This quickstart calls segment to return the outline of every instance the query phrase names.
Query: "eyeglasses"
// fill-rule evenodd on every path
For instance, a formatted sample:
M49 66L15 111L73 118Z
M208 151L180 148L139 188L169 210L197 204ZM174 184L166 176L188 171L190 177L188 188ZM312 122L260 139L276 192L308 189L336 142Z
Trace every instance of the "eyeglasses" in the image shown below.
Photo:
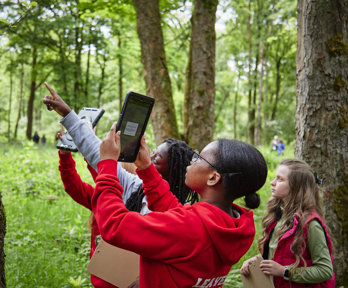
M201 156L199 152L196 150L194 150L193 153L192 160L190 161L195 162L199 159L199 158L203 160L207 163L214 169L221 174L226 174L228 173L230 175L243 175L243 173L239 172L235 173L225 172L219 171L222 170L213 165L207 160Z
M218 171L219 170L216 166L212 165L209 161L202 157L198 151L196 149L194 152L193 150L192 162L195 162L200 158L210 165L212 168Z

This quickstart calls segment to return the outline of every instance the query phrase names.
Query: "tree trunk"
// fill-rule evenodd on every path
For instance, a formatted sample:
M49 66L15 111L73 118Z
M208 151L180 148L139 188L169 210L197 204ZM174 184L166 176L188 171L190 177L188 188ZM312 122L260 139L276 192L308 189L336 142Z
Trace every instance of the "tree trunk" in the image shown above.
M119 93L119 112L121 113L122 106L123 102L123 60L121 51L122 47L122 40L120 32L118 30L117 34L118 42L118 46L119 52L117 57L118 61L119 75L118 83Z
M85 87L84 91L85 97L85 102L83 106L89 106L89 80L90 64L91 46L91 40L89 40L88 46L87 63L85 81ZM92 32L91 25L89 30L90 36Z
M184 105L189 105L185 110L190 112L187 115L187 138L189 145L197 149L201 149L212 140L214 131L214 113L215 79L215 47L216 41L215 28L216 12L218 1L214 0L195 0L192 21L192 29L190 51L191 55L188 58L192 61L187 66L191 68L187 76L191 76L188 80L189 89L185 89L188 93L185 98L189 97L189 101Z
M248 24L248 54L248 86L248 126L247 133L246 137L248 138L250 143L253 143L254 137L254 119L255 117L253 105L252 90L252 45L251 16L251 1L249 0L249 6L248 4L249 9Z
M107 52L103 51L102 60L102 64L98 59L98 55L97 58L97 63L99 64L101 71L101 75L98 88L98 98L97 96L98 102L98 109L101 105L101 98L103 93L105 78L105 71L106 67L107 57L105 53Z
M12 103L13 85L13 71L12 66L13 68L13 62L11 58L10 69L10 86L9 99L8 116L7 118L8 122L8 133L7 131L8 137L8 142L10 142L11 138L11 119L10 114L11 116Z
M81 64L83 44L83 24L78 13L74 14L75 20L75 52L74 75L74 107L75 111L77 111L83 106L82 103L81 95L82 89L82 72ZM77 3L79 2L78 0Z
M4 242L6 231L6 217L4 207L2 201L2 196L0 192L0 288L6 288L5 269L5 259L4 246Z
M17 118L15 126L14 137L15 141L17 138L18 127L21 116L23 94L24 78L24 65L25 64L21 63L21 67L20 82L20 88L19 101L18 99L19 104Z
M233 128L234 134L233 132L234 138L235 139L237 139L237 112L239 88L239 84L241 75L240 70L239 71L236 86L234 97L233 112Z
M334 254L336 278L336 285L347 287L348 279L348 215L347 211L348 203L348 145L347 141L348 123L347 109L348 89L347 83L348 77L348 36L347 32L348 6L346 0L315 1L311 0L298 0L298 33L297 68L297 112L296 125L297 133L295 151L296 156L305 160L320 177L324 177L324 184L322 188L322 193L326 214L326 222L331 230L331 236L334 240Z
M280 57L279 57L276 62L276 85L275 98L272 110L271 119L272 121L275 120L277 109L278 104L280 95L281 80L280 67L282 58Z
M261 145L261 110L263 94L263 80L264 68L264 64L263 59L264 61L263 44L261 40L259 44L260 63L260 67L261 71L260 70L259 89L258 93L257 110L257 114L255 130L255 144L257 145Z
M179 138L178 130L171 85L169 74L167 67L164 47L163 36L161 28L161 19L159 9L159 0L133 0L133 4L135 8L137 21L137 30L141 46L141 52L146 85L146 94L156 99L156 102L151 117L155 138L157 144L161 143L164 139L170 137Z
M187 143L188 141L188 131L191 129L192 123L189 123L190 118L189 117L192 107L190 100L191 102L191 98L190 91L191 93L192 66L192 48L193 42L191 39L189 47L188 61L186 69L185 78L185 90L184 97L183 118L183 123L185 131L184 132L184 139ZM192 24L192 17L191 19L191 26Z
M27 107L27 123L26 136L28 140L30 140L32 136L33 115L33 109L35 97L36 86L37 70L36 72L37 54L37 48L33 46L32 55L32 60L31 75L30 94Z
M67 68L65 63L67 62L66 59L65 53L63 36L60 34L58 34L59 40L59 55L60 57L59 64L61 67L63 83L62 82L63 87L64 95L68 101L69 104L70 97L68 91L68 86L67 73L64 73L65 69Z

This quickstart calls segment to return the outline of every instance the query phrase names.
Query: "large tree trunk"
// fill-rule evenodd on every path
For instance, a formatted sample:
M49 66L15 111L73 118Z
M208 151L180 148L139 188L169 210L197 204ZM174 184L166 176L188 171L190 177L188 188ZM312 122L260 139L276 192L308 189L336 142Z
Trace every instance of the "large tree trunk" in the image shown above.
M6 288L5 271L5 259L4 246L4 242L6 231L6 219L4 207L2 201L2 196L0 192L0 288Z
M151 116L155 139L157 144L161 143L165 138L172 137L177 138L179 137L171 85L169 74L167 67L164 47L163 36L161 28L161 18L159 10L159 0L133 0L137 19L137 30L141 45L141 52L145 78L147 95L157 99Z
M214 0L195 0L192 21L192 29L189 60L187 76L191 77L187 81L188 89L185 89L186 95L185 111L188 112L187 117L187 122L186 130L187 140L190 145L195 148L201 149L212 140L214 131L214 106L215 84L215 47L216 41L215 28L216 12L218 1Z
M348 148L347 137L348 127L347 104L348 94L348 31L348 6L346 0L315 1L311 0L298 0L298 26L297 77L297 115L296 124L297 132L295 152L296 157L302 158L310 164L320 177L324 177L323 194L323 199L326 210L326 223L330 227L334 244L335 269L337 286L345 285L347 288L348 278L348 215L347 211L348 203Z
M36 86L37 70L36 72L37 54L37 48L33 46L32 55L32 60L31 75L30 94L28 102L27 115L27 121L26 138L30 140L32 136L33 113L33 109L35 97Z

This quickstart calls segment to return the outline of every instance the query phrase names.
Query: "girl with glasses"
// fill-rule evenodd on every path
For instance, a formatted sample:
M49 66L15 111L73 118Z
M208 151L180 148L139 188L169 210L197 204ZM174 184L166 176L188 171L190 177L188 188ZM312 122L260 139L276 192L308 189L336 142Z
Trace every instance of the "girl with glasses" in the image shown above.
M195 156L186 170L185 184L199 194L201 201L192 205L182 205L170 191L169 185L161 176L151 162L150 152L143 137L136 163L138 176L143 180L144 192L148 199L149 208L155 211L144 216L128 211L122 201L122 188L116 175L117 159L120 149L120 134L115 132L115 123L100 146L100 160L98 167L99 174L97 178L95 192L92 198L92 208L99 226L102 238L110 244L141 254L139 283L140 287L221 287L232 266L246 253L253 241L255 233L253 212L232 203L238 198L244 197L248 208L258 208L260 199L256 192L264 185L267 175L267 167L264 158L257 149L243 142L223 139L212 142L203 149L199 157Z

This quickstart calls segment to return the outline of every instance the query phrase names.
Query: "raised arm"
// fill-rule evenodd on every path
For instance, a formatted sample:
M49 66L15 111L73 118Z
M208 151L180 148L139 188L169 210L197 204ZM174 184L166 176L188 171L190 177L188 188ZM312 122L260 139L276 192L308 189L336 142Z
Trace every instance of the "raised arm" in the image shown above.
M82 181L76 170L76 166L75 162L70 153L63 153L59 150L59 169L62 181L63 182L65 191L69 194L74 201L85 207L90 210L92 210L91 203L91 199L94 189L91 185L87 183Z
M44 97L43 102L47 107L48 110L53 110L63 117L60 122L63 124L71 136L79 151L85 158L90 165L97 171L97 164L100 160L99 148L100 148L101 141L95 134L92 128L85 121L80 119L77 115L49 85L46 82L45 84L51 95ZM117 167L117 175L124 190L124 200L126 201L133 192L137 191L138 187L143 183L137 176L127 172L119 164Z

